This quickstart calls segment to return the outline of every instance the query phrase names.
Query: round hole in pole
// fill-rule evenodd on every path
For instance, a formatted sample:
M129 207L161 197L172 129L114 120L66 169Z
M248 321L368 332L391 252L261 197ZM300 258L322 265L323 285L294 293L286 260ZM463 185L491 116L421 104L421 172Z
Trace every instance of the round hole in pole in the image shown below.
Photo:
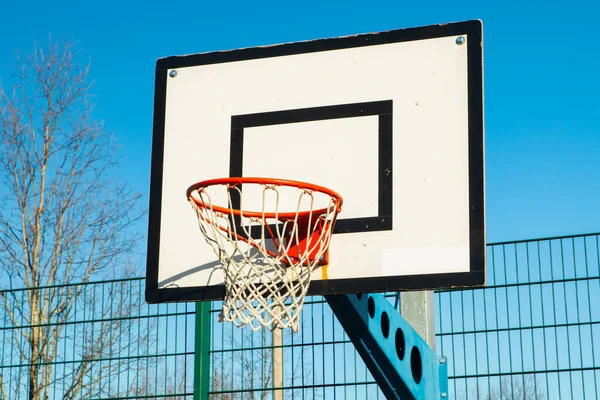
M411 357L410 362L411 366L411 370L415 383L420 383L422 376L422 362L421 355L419 349L414 345L411 351Z
M403 332L401 328L396 329L395 342L396 351L397 355L400 360L403 360L405 353L405 338Z
M381 316L381 328L383 336L387 339L389 335L389 327L390 327L388 314L384 311Z
M369 297L368 300L368 312L371 318L374 318L375 312L375 303L373 297Z
M358 300L361 300L362 299L362 295L364 294L361 293L356 293L356 298L357 296Z

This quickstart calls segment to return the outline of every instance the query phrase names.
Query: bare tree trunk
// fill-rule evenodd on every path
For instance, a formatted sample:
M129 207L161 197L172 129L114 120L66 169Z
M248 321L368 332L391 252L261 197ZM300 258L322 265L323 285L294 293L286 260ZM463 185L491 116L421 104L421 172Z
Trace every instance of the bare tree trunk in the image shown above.
M29 399L38 399L37 393L39 389L38 384L38 373L39 351L39 332L40 328L39 325L40 321L39 314L34 306L31 311L31 318L30 322L32 326L30 329L30 347L31 357L29 361L31 365L29 371ZM30 296L31 298L31 304L36 304L39 302L37 291L33 290Z

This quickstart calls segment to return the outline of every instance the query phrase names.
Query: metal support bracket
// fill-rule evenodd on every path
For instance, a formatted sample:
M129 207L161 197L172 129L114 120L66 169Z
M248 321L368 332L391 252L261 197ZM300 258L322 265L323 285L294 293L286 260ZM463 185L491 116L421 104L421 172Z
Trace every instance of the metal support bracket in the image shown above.
M355 294L350 295L329 295L325 298L384 394L389 399L412 399L417 400L446 399L448 391L448 374L445 356L440 358L436 354L382 294Z

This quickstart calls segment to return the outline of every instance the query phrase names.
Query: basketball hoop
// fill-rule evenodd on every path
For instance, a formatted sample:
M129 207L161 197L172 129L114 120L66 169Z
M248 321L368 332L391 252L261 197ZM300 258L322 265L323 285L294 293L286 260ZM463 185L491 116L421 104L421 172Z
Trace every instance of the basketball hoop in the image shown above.
M277 328L291 328L294 332L299 330L299 317L310 282L311 275L318 267L327 265L330 240L337 215L341 210L342 197L332 190L312 184L282 179L238 177L209 180L197 183L188 188L186 193L188 200L196 212L200 229L206 240L215 253L223 268L226 292L219 321L229 321L240 327L248 324L254 331L266 326L271 330Z

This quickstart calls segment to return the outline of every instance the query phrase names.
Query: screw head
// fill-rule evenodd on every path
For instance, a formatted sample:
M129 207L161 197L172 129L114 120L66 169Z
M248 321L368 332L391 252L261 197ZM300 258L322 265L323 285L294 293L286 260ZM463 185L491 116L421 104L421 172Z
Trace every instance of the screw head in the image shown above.
M447 395L446 392L442 392L441 394L441 398L446 398Z
M465 38L461 36L460 36L456 38L455 42L457 45L461 45L465 43Z
M175 78L177 76L177 72L176 70L172 70L169 72L169 76L172 78Z

